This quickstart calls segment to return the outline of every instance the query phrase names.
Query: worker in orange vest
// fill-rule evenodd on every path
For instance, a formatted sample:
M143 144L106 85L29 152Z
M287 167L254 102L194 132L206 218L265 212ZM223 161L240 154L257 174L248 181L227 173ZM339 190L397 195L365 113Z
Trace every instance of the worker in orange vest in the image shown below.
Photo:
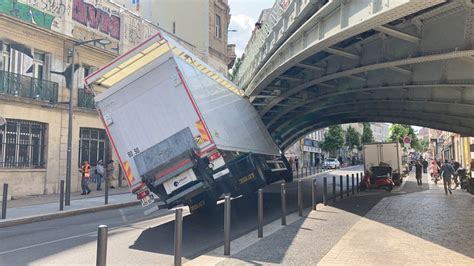
M90 175L91 167L88 161L87 160L82 164L80 172L82 173L81 185L82 191L81 195L85 195L90 193L91 191L91 190L88 185L90 179Z

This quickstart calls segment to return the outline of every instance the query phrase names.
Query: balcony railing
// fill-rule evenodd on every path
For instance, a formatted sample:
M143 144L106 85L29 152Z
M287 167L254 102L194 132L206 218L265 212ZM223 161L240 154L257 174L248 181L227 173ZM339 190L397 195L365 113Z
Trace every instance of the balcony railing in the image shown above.
M84 108L95 109L95 101L94 103L93 95L85 90L86 89L78 89L78 106Z
M15 96L29 98L39 100L47 101L53 103L58 103L58 83L45 80L42 80L19 74L0 70L0 94L7 94Z

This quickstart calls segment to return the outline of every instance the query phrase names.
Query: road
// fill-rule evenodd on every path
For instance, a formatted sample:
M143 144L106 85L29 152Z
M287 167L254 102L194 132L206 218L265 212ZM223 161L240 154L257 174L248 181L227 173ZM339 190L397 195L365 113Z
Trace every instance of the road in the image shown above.
M32 224L22 225L0 229L0 265L55 264L95 264L96 254L96 231L98 225L105 224L109 226L108 252L108 264L173 264L174 215L172 210L159 210L147 216L143 215L143 209L139 206L82 215ZM202 254L223 244L223 209L221 203L215 212L209 215L191 215L185 210L183 224L183 262ZM256 229L257 221L256 199L246 199L242 197L232 200L232 239ZM264 220L268 223L280 217L280 182L267 186L264 190ZM322 202L323 178L328 176L328 195L332 198L332 176L344 175L362 171L362 166L339 170L317 176L317 189L318 201ZM289 212L297 211L297 182L287 183L287 207ZM303 179L304 205L309 207L311 199L311 179ZM339 195L339 177L337 183L336 195ZM344 190L346 185L344 176Z

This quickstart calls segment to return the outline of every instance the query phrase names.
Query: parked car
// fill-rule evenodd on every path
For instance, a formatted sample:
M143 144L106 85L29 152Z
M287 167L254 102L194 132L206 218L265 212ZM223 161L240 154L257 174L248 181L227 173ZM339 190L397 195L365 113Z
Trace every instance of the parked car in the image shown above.
M333 158L329 158L325 160L323 164L323 168L330 169L337 169L341 167L340 163L337 159Z

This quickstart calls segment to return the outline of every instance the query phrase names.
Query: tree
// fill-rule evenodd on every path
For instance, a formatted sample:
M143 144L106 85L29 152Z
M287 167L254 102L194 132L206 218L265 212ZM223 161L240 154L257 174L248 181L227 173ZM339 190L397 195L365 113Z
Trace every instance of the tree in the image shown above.
M361 143L360 140L360 134L351 126L350 125L347 129L345 136L345 144L349 149L350 152L356 148L359 148Z
M408 125L398 124L392 124L389 129L389 140L398 142L403 145L403 140L405 136L409 136L411 139L411 144L410 146L416 150L420 150L421 148L420 143L412 127Z
M344 143L344 131L340 125L336 125L338 126L331 126L325 134L324 136L324 140L320 144L321 149L328 152L333 156L335 156L337 150L343 147Z
M369 144L374 142L374 139L372 130L369 123L363 123L363 132L361 138L362 145L363 144Z
M234 82L236 78L240 68L242 61L242 59L241 58L237 58L232 68L231 70L230 68L228 75L230 80Z

